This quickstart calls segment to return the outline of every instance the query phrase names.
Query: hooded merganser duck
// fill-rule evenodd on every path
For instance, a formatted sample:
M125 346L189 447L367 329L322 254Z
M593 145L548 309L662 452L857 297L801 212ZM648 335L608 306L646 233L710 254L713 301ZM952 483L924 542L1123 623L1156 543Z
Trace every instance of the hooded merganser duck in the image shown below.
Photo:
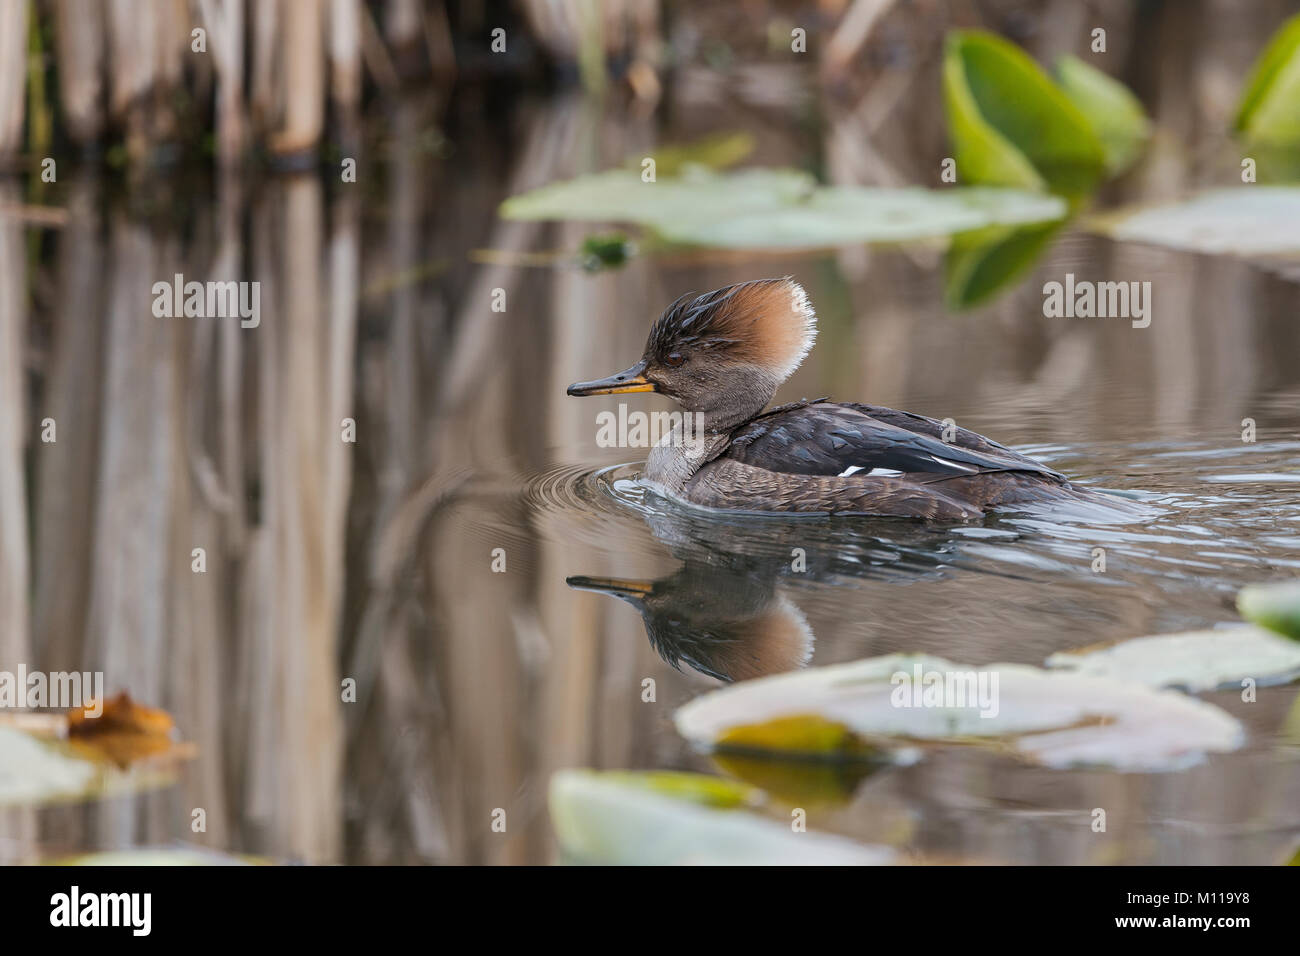
M701 295L688 294L675 301L653 325L642 358L629 369L599 380L571 384L568 395L581 396L651 391L667 394L702 423L702 434L692 434L681 424L651 449L644 478L658 492L703 507L747 512L872 515L947 519L975 519L994 507L1061 500L1098 500L1103 496L1072 485L1062 474L974 432L923 416L874 405L805 400L762 411L808 353L816 336L816 317L804 289L789 277L742 282Z

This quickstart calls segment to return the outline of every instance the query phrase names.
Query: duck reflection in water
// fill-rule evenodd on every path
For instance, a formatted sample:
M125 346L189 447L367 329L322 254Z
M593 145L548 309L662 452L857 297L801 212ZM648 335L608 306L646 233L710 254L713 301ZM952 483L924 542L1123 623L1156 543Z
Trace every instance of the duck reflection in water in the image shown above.
M939 574L953 562L959 540L940 529L880 519L877 527L860 525L850 533L828 520L769 519L765 522L732 522L672 508L645 516L653 533L682 563L674 573L652 581L586 576L568 577L570 587L610 595L631 604L641 615L651 645L666 662L680 671L682 664L721 681L738 681L785 672L805 666L811 661L815 637L803 612L786 592L813 584L857 586L864 579L912 580Z
M664 661L680 670L683 663L701 673L728 682L774 674L802 667L811 660L814 638L802 611L777 589L775 577L688 561L673 574L651 582L623 579L576 576L566 579L570 587L612 595L634 606L641 615L651 645Z

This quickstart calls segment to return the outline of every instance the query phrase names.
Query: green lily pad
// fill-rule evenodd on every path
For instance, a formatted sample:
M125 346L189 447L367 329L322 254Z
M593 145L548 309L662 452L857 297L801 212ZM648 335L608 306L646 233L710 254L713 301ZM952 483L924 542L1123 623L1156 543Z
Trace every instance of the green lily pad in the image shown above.
M1089 121L1104 150L1106 171L1111 176L1121 173L1137 159L1150 133L1150 125L1140 102L1124 84L1072 55L1057 60L1056 73L1061 90Z
M759 212L803 202L817 186L812 177L798 170L757 168L722 174L691 167L681 177L660 177L656 182L643 182L639 172L619 169L585 175L541 187L505 200L499 209L503 218L521 220L554 220L637 223L657 228L675 221L705 221L722 216Z
M1047 667L1064 669L1082 675L1130 680L1154 687L1177 687L1193 692L1207 691L1226 686L1240 686L1241 680L1250 678L1260 685L1288 683L1300 675L1300 645L1287 640L1270 631L1249 624L1228 628L1141 637L1103 647L1056 653L1047 659Z
M1294 640L1300 641L1300 580L1282 583L1246 586L1239 593L1237 603L1239 612L1248 620Z
M1169 205L1116 211L1089 219L1089 227L1120 241L1133 241L1210 254L1229 254L1245 257L1300 256L1300 188L1253 184L1211 191L1188 200Z
M1234 123L1235 129L1252 142L1280 144L1300 144L1300 14L1285 22L1274 34L1251 69Z
M920 755L907 752L906 759L886 751L877 756L838 761L795 759L786 760L774 759L768 753L748 753L737 750L719 750L712 755L713 764L723 773L758 788L782 801L803 807L820 807L848 803L865 779L890 767L913 762ZM855 744L847 743L850 751Z
M703 695L679 709L674 718L679 732L698 746L714 750L741 736L748 752L766 746L774 752L789 755L788 735L765 738L762 729L787 719L810 716L844 727L856 737L855 750L866 740L904 742L921 740L957 744L982 743L1006 747L1030 759L1051 767L1104 766L1133 771L1173 770L1201 760L1206 753L1233 750L1243 743L1241 724L1217 707L1175 692L1155 690L1135 683L1006 664L975 668L932 657L899 654L748 681ZM949 677L967 693L966 699L913 697L912 677ZM822 758L840 758L840 745L836 744ZM989 693L986 701L975 697L981 687Z
M603 780L625 786L639 788L666 796L720 809L729 809L745 806L753 806L761 801L761 793L753 787L730 780L702 774L674 771L604 771L601 775Z
M689 222L664 222L658 228L662 236L677 242L735 249L807 249L862 243L899 243L924 240L943 240L954 234L995 224L1053 221L1062 219L1068 209L1059 199L1012 190L971 188L935 191L918 188L886 189L856 187L827 187L814 191L805 201L774 208Z
M811 249L854 243L946 240L949 235L997 224L1016 224L1060 220L1068 210L1061 199L1012 190L980 188L939 190L818 187L811 177L797 170L753 168L723 174L692 167L681 176L646 183L633 171L613 170L548 185L504 201L500 214L511 219L640 223L668 242L739 249Z
M556 773L551 780L549 799L550 813L562 852L575 862L609 865L879 865L893 862L894 851L827 834L793 831L790 825L741 808L739 804L714 803L711 796L730 789L736 796L757 793L742 785L702 775L569 770Z
M943 79L946 112L959 175L965 183L1004 185L1030 190L1045 188L1065 196L1080 196L1090 191L1100 180L1106 165L1104 148L1086 116L1026 53L1015 45L995 35L980 31L953 31L946 40Z

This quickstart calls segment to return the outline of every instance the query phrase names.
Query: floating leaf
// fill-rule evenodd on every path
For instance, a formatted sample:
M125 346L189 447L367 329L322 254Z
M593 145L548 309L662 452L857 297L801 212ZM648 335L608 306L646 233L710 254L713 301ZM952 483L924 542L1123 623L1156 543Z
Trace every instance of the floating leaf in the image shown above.
M615 170L554 183L504 201L500 212L507 218L639 223L670 242L740 249L806 249L869 242L899 242L946 239L950 235L995 224L1014 224L1059 220L1068 210L1061 199L1002 189L887 189L848 187L817 187L811 177L795 170L747 169L723 175L693 168L684 176L645 184L635 172Z
M99 768L92 762L72 755L52 741L46 741L10 727L0 725L0 805L39 805L80 798L94 791L100 779Z
M694 222L729 215L773 209L803 201L815 188L813 177L793 169L747 169L725 174L693 169L680 177L663 177L654 182L643 182L639 173L628 170L611 170L549 184L503 201L500 211L505 218L524 220L557 220L637 223L657 227L679 220Z
M794 833L789 826L740 807L754 799L752 788L701 775L569 770L556 773L551 780L549 800L550 813L562 851L576 862L611 865L670 865L693 864L720 865L878 865L892 862L895 853L887 848L859 844L846 838L810 832Z
M1242 731L1237 721L1214 706L1180 694L1150 689L1139 684L1003 664L973 668L926 656L894 655L749 681L703 695L678 710L675 719L679 733L698 745L716 749L741 735L747 752L763 747L789 755L785 734L763 739L763 729L786 718L816 715L825 722L841 725L857 738L852 748L883 739L1000 744L1048 766L1099 765L1125 770L1169 770L1200 760L1206 752L1229 751L1241 745ZM932 706L902 706L912 698L912 688L904 683L919 675L947 676L971 694L966 705L941 699ZM993 705L987 708L973 699L977 687L988 688ZM820 754L831 759L843 756L837 748Z
M1294 640L1300 640L1300 580L1282 583L1246 586L1239 593L1237 603L1239 611L1246 619Z
M1057 653L1048 658L1047 667L1066 669L1082 675L1130 680L1154 687L1178 687L1193 692L1210 690L1227 685L1238 685L1248 677L1261 685L1287 683L1300 674L1300 645L1288 641L1269 631L1248 624L1228 628L1141 637L1098 648Z
M774 718L761 723L733 726L723 731L714 742L718 749L740 751L769 749L792 753L815 754L833 753L842 757L868 757L879 753L881 749L865 742L843 723L826 719L815 714L794 714Z
M1117 240L1142 242L1210 254L1229 254L1241 256L1300 256L1300 188L1252 184L1230 189L1214 190L1175 204L1110 213L1090 219L1091 227Z
M114 697L105 699L101 709L96 700L89 700L84 707L71 709L67 715L69 736L90 738L100 734L121 733L168 737L173 732L174 723L170 715L163 711L138 704L124 691Z
M1284 23L1274 34L1251 69L1233 126L1249 140L1260 143L1289 144L1300 142L1300 14Z
M96 710L94 701L88 702L86 708L75 708L68 713L68 736L73 748L93 759L107 759L121 767L143 760L165 756L188 756L187 749L174 740L174 722L167 712L139 705L124 692L103 702L102 713L88 716L86 710Z
M679 242L736 249L803 249L872 242L893 243L945 238L954 234L1001 223L1034 223L1059 220L1068 212L1064 203L1055 198L1006 189L974 188L940 190L849 187L825 187L814 192L804 201L769 209L688 222L661 223L658 229L663 237Z
M174 780L177 763L194 755L194 745L175 741L173 722L166 712L138 705L125 693L105 701L101 710L93 700L66 713L22 711L7 715L0 727L0 804L36 805L106 796L168 785Z
M947 37L943 73L945 106L959 174L964 182L1049 190L1072 197L1087 193L1099 182L1105 167L1104 149L1087 118L1028 55L1015 45L995 35L980 31L954 31Z
M11 726L0 725L0 806L13 805L35 806L108 797L169 786L176 780L176 762L167 758L148 760L127 769L71 742L30 734Z
M908 752L906 760L895 759L892 754L872 758L841 761L772 759L770 754L750 754L728 750L714 752L713 763L723 772L793 805L807 807L842 804L850 800L863 780L888 767L914 760L916 755Z
M1124 84L1072 55L1058 59L1056 66L1057 79L1063 92L1089 121L1104 150L1106 171L1113 176L1128 168L1138 157L1149 135L1150 125L1140 102Z
M605 781L631 787L636 787L666 796L722 809L756 805L762 796L755 788L721 778L695 773L672 771L605 771L600 776Z

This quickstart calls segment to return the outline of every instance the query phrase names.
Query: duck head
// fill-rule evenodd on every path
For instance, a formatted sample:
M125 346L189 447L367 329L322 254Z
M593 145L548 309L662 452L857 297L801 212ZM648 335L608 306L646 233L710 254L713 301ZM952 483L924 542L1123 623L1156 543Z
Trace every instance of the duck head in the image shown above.
M707 431L725 431L757 415L771 400L778 386L797 368L810 349L816 336L816 317L803 288L789 276L734 284L702 295L688 294L676 300L653 325L641 359L627 370L599 379L570 385L567 394L579 396L651 391L666 394L688 411L702 413Z

